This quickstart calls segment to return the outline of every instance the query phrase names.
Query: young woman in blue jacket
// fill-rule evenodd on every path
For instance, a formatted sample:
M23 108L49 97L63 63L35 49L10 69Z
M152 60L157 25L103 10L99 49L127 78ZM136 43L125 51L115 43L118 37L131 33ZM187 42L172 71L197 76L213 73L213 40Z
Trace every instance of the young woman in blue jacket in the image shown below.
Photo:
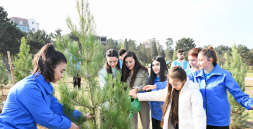
M229 129L230 121L230 105L227 96L227 89L231 93L237 102L242 106L251 111L253 107L253 99L249 97L249 95L243 92L240 87L237 83L233 78L230 72L221 68L217 63L217 57L213 47L209 47L201 50L198 56L198 65L201 70L191 73L188 77L192 81L200 84L200 91L202 95L204 108L207 116L207 129Z
M9 91L9 93L1 115L0 116L0 128L9 129L19 128L32 129L37 129L37 124L41 125L48 128L67 129L80 129L77 125L69 120L67 116L63 112L63 105L59 103L57 99L53 95L53 87L51 84L51 82L55 83L60 80L64 76L64 72L66 69L66 65L67 61L65 56L60 52L55 50L52 44L48 44L43 46L39 52L35 55L33 61L34 67L33 74L27 77L20 81L12 87ZM73 113L73 116L78 119L80 117L84 117L88 118L95 117L88 114L84 115L76 109Z
M153 91L157 91L166 88L168 84L168 69L164 58L160 56L157 56L153 58L151 64L151 70L150 77L148 83L143 89L147 91L149 90ZM162 107L164 102L160 101L150 101L151 114L152 118L152 128L155 129L161 129L160 123L162 119L163 112L162 111Z

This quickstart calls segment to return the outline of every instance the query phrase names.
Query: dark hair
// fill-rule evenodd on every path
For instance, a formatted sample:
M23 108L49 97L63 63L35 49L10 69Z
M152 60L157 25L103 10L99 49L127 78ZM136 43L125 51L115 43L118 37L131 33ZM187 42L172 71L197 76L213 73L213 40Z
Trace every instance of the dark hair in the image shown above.
M187 57L188 56L191 56L198 57L198 55L201 50L200 48L192 48L188 53Z
M125 63L125 59L129 57L131 57L135 60L134 71L133 75L132 75L130 84L130 88L132 88L136 78L138 71L141 69L148 71L148 69L140 63L138 59L137 58L137 57L134 52L128 51L127 51L123 60L122 69L122 76L121 80L124 82L126 82L128 77L130 76L130 70L126 67Z
M173 89L171 84L169 82L168 85L168 89L167 96L164 103L162 110L163 110L163 114L161 122L161 127L163 127L164 117L167 110L167 108L170 102L171 102L171 107L170 112L172 113L172 117L170 122L174 127L178 121L178 104L179 94L181 89L179 90L177 90ZM187 76L185 70L180 66L175 66L171 68L168 75L169 77L169 79L178 79L183 82L187 80Z
M35 54L33 61L34 68L33 69L33 74L34 74L38 71L40 72L46 81L52 82L54 79L54 69L57 68L55 67L61 63L67 63L67 60L63 53L56 51L52 43L47 43L49 44L44 45L37 54Z
M106 58L109 57L115 57L119 59L119 55L118 57L118 52L117 51L113 49L110 49L106 51ZM106 61L105 66L105 68L107 72L108 73L112 74L112 70L110 64L109 66L108 61ZM118 61L117 66L116 64L117 69L121 69L120 68L119 60Z
M161 56L157 56L153 58L151 64L151 71L150 78L148 84L153 85L154 83L155 77L156 75L152 69L153 66L152 65L153 61L157 61L160 62L160 73L159 71L160 82L166 81L167 80L168 70L165 59Z
M185 51L183 49L179 49L178 48L177 53L183 53Z
M127 52L127 50L125 49L120 49L118 53L119 53L119 56L121 56Z
M207 47L209 48L205 48L200 51L200 53L207 57L208 61L210 58L213 58L213 62L212 62L214 67L215 66L216 66L218 59L215 51L213 47Z

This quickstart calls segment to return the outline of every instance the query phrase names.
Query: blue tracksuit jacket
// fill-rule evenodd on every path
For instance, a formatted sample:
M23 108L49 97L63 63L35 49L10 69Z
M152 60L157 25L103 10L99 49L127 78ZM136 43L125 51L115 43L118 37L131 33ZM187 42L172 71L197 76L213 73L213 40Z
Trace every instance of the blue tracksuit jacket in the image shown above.
M37 129L37 123L48 128L61 129L68 129L71 125L71 121L64 115L63 110L63 105L59 103L53 95L53 88L51 83L46 82L43 76L37 72L36 74L28 76L28 77L20 81L10 89L8 96L1 115L0 116L0 128L10 129L14 128L23 129ZM77 117L82 114L78 111L73 111L73 115Z
M233 78L230 72L226 71L228 70L221 69L219 65L217 64L214 68L209 78L205 81L205 77L204 70L201 70L193 72L188 76L190 80L191 80L196 83L200 83L200 91L202 95L203 99L203 105L207 115L207 125L218 126L229 126L230 124L230 105L227 96L227 90L231 93L237 102L242 106L249 110L250 110L252 105L253 105L253 99L249 97L249 95L243 92L240 87L237 83Z

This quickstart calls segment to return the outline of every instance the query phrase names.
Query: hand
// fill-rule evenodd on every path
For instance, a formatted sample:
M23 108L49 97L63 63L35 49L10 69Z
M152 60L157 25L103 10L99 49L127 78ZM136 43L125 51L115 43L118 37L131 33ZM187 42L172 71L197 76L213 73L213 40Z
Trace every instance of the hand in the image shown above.
M71 122L71 127L68 129L79 129L79 128L75 123Z
M133 90L129 90L129 94L131 97L133 93L137 93L138 91L138 89L131 89Z
M95 117L95 115L88 113L83 117L86 118L88 120Z
M253 104L251 107L251 110L253 110Z
M129 91L129 95L133 97L132 98L136 99L137 97L138 99L137 92L134 90L136 89L133 89Z
M146 91L158 88L155 86L157 85L145 85L147 86L143 87L143 90Z

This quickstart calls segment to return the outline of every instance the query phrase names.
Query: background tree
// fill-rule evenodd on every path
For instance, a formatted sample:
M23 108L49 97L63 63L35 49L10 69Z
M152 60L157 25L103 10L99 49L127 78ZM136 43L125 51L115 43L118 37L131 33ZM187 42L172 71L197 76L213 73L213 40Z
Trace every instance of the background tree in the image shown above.
M177 41L176 42L176 48L175 46L176 50L181 49L185 50L184 51L185 56L185 60L188 60L186 55L187 55L189 50L190 50L196 46L193 39L191 38L182 38Z
M4 10L4 8L0 6L0 53L3 53L1 54L6 55L6 51L10 51L10 53L14 55L17 54L17 49L18 49L20 44L20 40L24 34L17 28L15 23L8 18L7 17L8 13Z
M30 32L26 35L27 43L30 47L31 48L30 52L33 54L36 54L41 48L42 47L46 44L51 42L51 37L43 30L37 30L34 34L32 31L28 31Z
M14 67L14 72L15 80L19 81L20 80L26 77L30 74L31 74L31 71L33 67L32 64L32 54L29 53L30 49L30 47L28 44L27 46L27 42L24 36L21 40L21 44L19 50L20 51L15 59L13 63Z
M132 51L136 53L136 45L134 40L129 39L127 45L128 45L128 49L126 50Z
M127 51L128 49L128 44L127 39L125 39L124 43L124 47Z
M158 55L156 44L156 39L154 37L151 45L151 58L152 58Z
M249 63L251 57L249 55L250 50L247 48L248 47L240 44L237 46L238 52L241 56L243 60L247 67L246 66L247 70L249 66L250 61Z
M0 86L2 94L3 97L4 93L3 95L3 89L4 85L7 85L8 83L8 78L9 72L8 71L5 67L5 65L2 59L2 55L0 53Z
M77 1L77 8L79 16L79 25L78 27L72 23L71 18L67 18L67 24L70 29L74 35L78 36L81 46L81 48L76 41L69 41L71 40L57 38L57 49L65 53L67 57L73 57L68 59L67 70L66 70L69 75L74 76L78 73L78 76L84 78L81 80L85 80L84 85L81 90L73 89L68 87L66 82L60 85L61 100L65 107L64 112L74 121L78 124L80 128L95 128L93 129L101 128L105 129L118 128L122 129L129 128L129 120L128 118L130 105L128 99L127 91L124 91L125 85L120 82L120 75L118 72L118 79L112 79L112 75L106 78L107 82L104 88L102 90L98 84L97 77L98 73L104 64L104 58L101 44L94 34L95 27L94 20L89 9L89 3L81 0L81 2ZM81 111L85 111L90 112L96 115L95 119L92 121L87 121L83 124L82 121L76 121L76 119L72 118L72 112L71 108L76 108L77 105ZM100 108L102 111L101 118L105 118L103 122L98 120ZM81 61L80 70L76 69L76 63ZM68 56L70 52L72 56Z
M165 52L166 58L164 59L168 60L172 60L173 56L173 48L172 47L173 43L173 39L171 38L167 38L165 43L166 47Z
M61 32L63 31L59 28L55 30L56 35L55 33L54 36L55 37L61 37L62 36Z
M228 54L225 54L226 64L225 62L224 68L231 72L233 77L237 83L238 83L244 93L245 89L245 81L246 71L246 67L242 59L242 58L238 52L238 48L237 50L236 45L235 43L232 48L232 54L231 58ZM245 125L246 125L245 123L247 119L248 114L244 114L245 108L235 101L234 97L228 92L228 99L230 103L231 109L231 115L230 124L231 122L230 128L233 129L238 129L246 127Z
M178 60L177 59L177 50L174 50L173 54L173 58L172 61Z

